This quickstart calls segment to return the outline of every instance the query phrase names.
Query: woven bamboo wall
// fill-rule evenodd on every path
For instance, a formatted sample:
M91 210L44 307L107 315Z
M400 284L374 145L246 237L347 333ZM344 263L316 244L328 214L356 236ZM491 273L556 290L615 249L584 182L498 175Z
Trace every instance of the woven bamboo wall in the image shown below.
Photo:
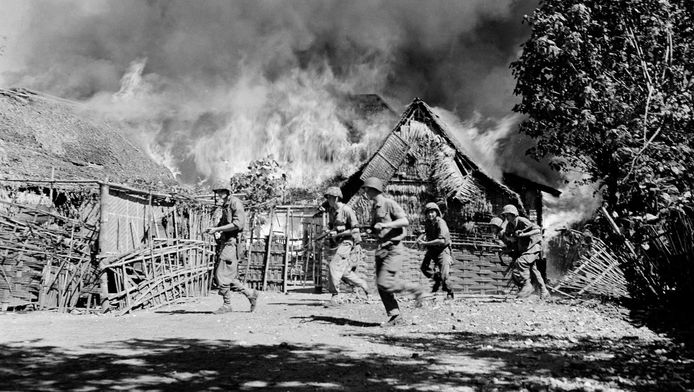
M70 185L63 189L58 185L45 186L41 184L29 187L16 185L5 188L0 203L0 303L2 309L31 305L38 308L66 309L76 305L82 293L91 291L96 280L96 270L92 263L92 246L96 238L97 228L91 224L99 219L94 220L94 202L88 189L72 189ZM32 197L43 196L42 203L50 203L51 198L44 196L50 193L65 201L57 210L54 205L25 205L20 202L29 203ZM76 215L72 212L84 212Z
M450 280L452 288L457 294L470 295L498 295L507 294L512 288L509 284L510 275L505 277L506 267L500 263L497 248L482 245L478 246L470 245L453 245L453 254L454 261L451 267ZM416 245L411 241L404 241L406 252L401 273L402 279L418 283L429 288L433 285L433 281L428 279L421 273L420 268L424 255L424 249ZM372 293L377 294L375 279L375 257L376 241L369 239L361 243L364 250L364 258L359 262L356 272L362 276L368 283ZM318 292L327 292L327 266L335 250L326 247L322 264L322 278L316 288ZM341 287L342 292L351 292L352 288L343 283ZM511 261L504 256L505 264Z

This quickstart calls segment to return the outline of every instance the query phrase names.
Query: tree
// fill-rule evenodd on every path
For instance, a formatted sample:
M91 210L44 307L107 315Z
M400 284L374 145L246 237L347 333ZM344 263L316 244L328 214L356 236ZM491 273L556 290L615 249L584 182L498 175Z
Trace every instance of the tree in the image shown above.
M249 208L257 208L263 210L268 210L272 207L283 202L283 198L286 186L286 175L278 163L271 156L253 161L248 165L248 172L238 173L231 177L231 188L236 193L244 193Z
M609 207L623 214L656 213L661 209L677 203L691 203L694 180L694 123L693 118L694 54L694 4L691 0L544 0L533 14L525 19L532 29L521 56L511 67L517 82L514 92L522 98L513 110L528 116L520 125L520 131L536 139L537 145L527 153L537 158L552 157L553 166L563 172L579 170L586 174L586 180L601 183L602 195Z

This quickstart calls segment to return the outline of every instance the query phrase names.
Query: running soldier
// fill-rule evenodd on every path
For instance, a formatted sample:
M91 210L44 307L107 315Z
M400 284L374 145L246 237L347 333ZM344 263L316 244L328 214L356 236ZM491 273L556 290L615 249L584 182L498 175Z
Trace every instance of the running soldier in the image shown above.
M432 289L432 293L437 292L440 286L447 294L447 299L454 299L454 293L449 283L450 266L452 262L451 247L451 238L448 226L442 217L441 211L436 203L431 202L425 205L425 232L417 239L417 243L427 247L424 258L420 268L423 274L430 279L434 278L434 285ZM432 272L431 265L432 260L435 264Z
M384 196L383 192L384 188L381 180L374 177L368 177L364 182L362 186L368 199L372 201L371 224L372 229L377 238L378 246L375 259L376 265L376 281L379 294L389 318L382 326L404 325L405 321L401 315L398 303L395 294L407 294L414 295L417 306L421 306L422 302L425 298L425 294L423 288L416 284L402 280L399 275L403 264L404 246L400 243L406 237L406 228L409 222L403 209L397 202Z
M332 295L331 299L325 306L338 306L341 302L339 297L341 280L354 287L359 287L364 291L366 299L369 300L368 285L356 272L357 265L353 257L355 253L359 251L360 236L356 214L351 207L341 202L343 192L337 187L329 187L324 195L328 203L328 227L331 244L335 246L335 253L328 266L328 290Z
M238 244L241 232L245 229L245 215L242 202L231 194L231 189L229 185L221 184L214 187L215 198L222 202L222 215L216 226L206 228L204 232L214 235L217 243L214 276L219 292L223 299L223 305L213 313L219 314L231 312L231 292L241 292L249 299L251 313L256 309L259 292L246 287L238 278L238 255L239 249Z
M533 223L525 217L520 217L516 207L512 205L504 206L501 214L504 218L504 228L501 238L516 253L511 255L514 258L512 268L512 275L515 282L520 288L517 298L525 298L529 296L535 291L531 279L531 272L535 279L540 290L540 295L542 299L548 298L550 294L538 269L536 263L539 259L542 248L541 242L542 236L540 227Z

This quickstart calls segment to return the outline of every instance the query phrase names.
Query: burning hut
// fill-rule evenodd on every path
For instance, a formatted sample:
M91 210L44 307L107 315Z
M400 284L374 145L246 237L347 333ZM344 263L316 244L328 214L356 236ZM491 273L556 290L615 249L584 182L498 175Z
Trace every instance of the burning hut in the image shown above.
M212 223L214 205L180 193L164 190L176 183L170 172L152 160L113 126L81 113L77 104L26 90L0 90L0 200L0 303L3 308L32 307L42 309L70 310L77 308L88 309L101 306L125 312L140 307L155 307L189 296L204 294L208 291L213 252L211 240L202 236L202 229Z
M451 280L456 291L467 294L501 294L508 291L507 280L505 276L506 267L499 262L499 248L493 240L489 219L500 212L505 204L515 204L523 215L527 215L528 207L516 192L488 175L464 153L464 149L430 107L420 99L415 99L407 108L401 118L374 154L341 187L347 203L354 208L361 222L370 222L370 203L363 194L358 193L364 179L371 176L381 178L386 185L386 194L396 200L405 210L410 221L409 240L403 242L409 250L408 262L403 272L409 275L407 279L424 282L425 278L418 269L425 251L414 244L417 233L423 231L422 210L426 202L436 202L441 208L452 234L454 263L451 269ZM367 249L366 260L372 260L374 241L367 236L363 246ZM529 198L535 217L541 217L541 203ZM373 267L369 261L362 263L361 272L371 277Z

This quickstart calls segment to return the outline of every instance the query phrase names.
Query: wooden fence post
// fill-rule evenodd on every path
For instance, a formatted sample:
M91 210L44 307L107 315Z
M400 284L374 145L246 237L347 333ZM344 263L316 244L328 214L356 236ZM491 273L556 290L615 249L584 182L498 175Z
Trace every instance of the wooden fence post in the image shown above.
M289 246L290 242L289 237L289 221L291 214L291 208L288 208L286 212L285 233L285 240L286 240L284 252L283 279L282 285L282 289L283 293L287 293L288 280L289 258Z
M262 286L262 291L266 291L268 273L269 271L269 266L271 258L271 252L272 248L271 244L273 236L273 232L274 216L275 211L272 207L270 214L270 222L269 233L267 237L266 251L264 259L264 266Z
M107 211L109 192L109 187L107 183L102 183L100 186L100 215L99 238L98 242L99 246L99 254L104 255L104 249L108 249L105 229L108 222ZM108 276L104 267L106 263L104 257L102 257L99 263L100 271L100 298L102 310L103 312L107 311L110 307L108 285Z
M255 210L251 215L249 224L250 228L250 239L248 248L246 254L247 263L245 272L244 277L244 285L247 281L250 270L250 265L252 257L253 244L254 238L254 227L256 215Z

